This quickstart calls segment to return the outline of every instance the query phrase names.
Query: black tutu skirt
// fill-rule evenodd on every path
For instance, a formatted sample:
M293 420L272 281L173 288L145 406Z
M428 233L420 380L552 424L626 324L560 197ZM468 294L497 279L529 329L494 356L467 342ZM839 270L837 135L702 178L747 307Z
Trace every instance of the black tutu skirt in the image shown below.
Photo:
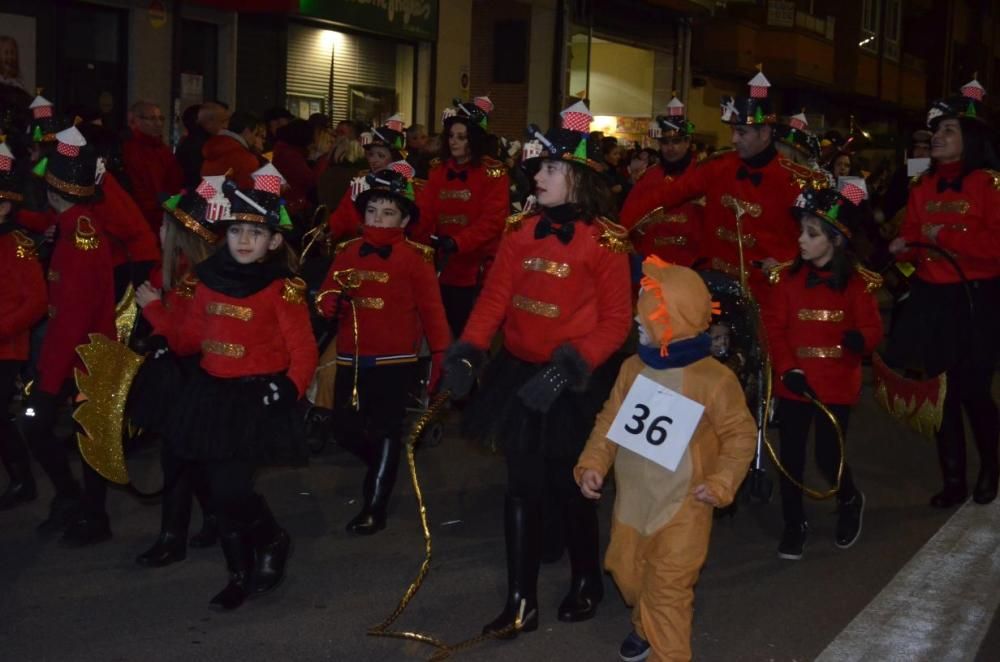
M179 395L175 395L174 403L163 427L163 435L172 452L180 458L198 461L214 461L236 459L260 465L303 465L308 461L308 451L305 443L304 422L293 402L278 402L266 407L263 401L266 385L275 375L260 375L238 378L219 378L210 375L199 367Z
M511 454L540 454L553 459L576 460L592 430L597 415L607 399L625 355L618 352L591 373L586 389L582 391L565 389L555 401L549 411L543 414L527 408L517 394L520 388L548 364L524 362L503 349L488 365L481 380L481 387L465 410L462 422L462 431L465 436L493 450Z
M165 423L171 413L171 405L185 388L198 368L198 355L178 359L172 352L158 359L147 358L141 366L132 383L126 404L125 412L127 420L133 425L144 430L162 434Z

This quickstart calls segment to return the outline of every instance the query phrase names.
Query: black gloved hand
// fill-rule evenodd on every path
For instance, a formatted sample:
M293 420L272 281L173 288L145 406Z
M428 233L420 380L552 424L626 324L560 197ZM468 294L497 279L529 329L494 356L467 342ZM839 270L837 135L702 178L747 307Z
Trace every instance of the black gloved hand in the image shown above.
M542 413L546 413L565 388L581 391L585 389L590 376L590 367L575 348L568 343L556 348L552 356L552 361L519 389L518 395L528 409Z
M862 354L864 351L864 338L860 331L853 329L844 331L841 343L844 348L856 354Z
M298 398L298 389L292 380L285 375L280 375L262 383L262 398L264 406L274 406L280 404L292 405Z
M485 361L485 352L467 342L457 341L445 353L442 368L442 375L438 388L439 392L448 391L453 399L459 399L468 395L476 379L479 370Z
M805 396L807 395L816 398L816 394L809 384L804 373L796 370L791 370L784 373L781 377L782 382L787 389L796 395Z
M152 335L143 340L143 349L147 352L150 359L157 360L162 358L169 354L170 350L167 341L165 337L161 335Z
M449 256L458 252L458 245L453 237L446 235L439 235L435 243L435 248L442 253Z

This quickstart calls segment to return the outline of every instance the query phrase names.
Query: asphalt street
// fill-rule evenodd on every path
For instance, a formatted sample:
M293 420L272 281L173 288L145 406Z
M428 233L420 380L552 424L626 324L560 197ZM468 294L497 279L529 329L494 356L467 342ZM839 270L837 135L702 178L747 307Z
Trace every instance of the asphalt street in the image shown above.
M359 463L347 453L331 446L306 468L263 472L257 485L296 542L287 581L276 593L226 615L208 611L207 601L227 581L220 550L189 550L187 560L162 569L143 569L133 559L153 541L158 529L159 508L116 489L108 496L114 539L87 549L70 550L35 535L35 525L44 517L49 487L37 502L0 515L0 658L7 660L99 661L292 660L416 660L430 658L435 649L415 642L366 636L366 630L389 615L420 567L424 550L412 486L402 478L393 501L389 528L374 537L350 537L342 527L357 511L362 472ZM868 503L861 540L848 551L833 546L834 506L830 501L807 503L812 531L803 561L781 561L774 554L782 525L778 502L742 504L734 516L716 521L708 561L697 587L693 639L696 660L798 661L815 659L887 585L954 513L929 509L926 501L939 484L933 443L900 427L873 404L868 387L851 421L849 460ZM434 559L423 587L395 626L454 643L475 635L500 609L506 587L501 517L505 474L501 460L471 446L457 436L452 415L442 445L420 450L418 464L432 530ZM541 629L510 642L488 641L455 657L473 660L570 660L602 662L616 660L618 645L630 629L629 613L606 576L607 596L594 620L576 625L557 622L555 611L568 583L568 560L542 567L540 585ZM134 451L129 462L136 484L153 488L158 478L158 449L154 445ZM981 616L994 621L978 651L964 651L967 660L1000 660L1000 625L995 614ZM614 489L608 489L601 507L605 545Z

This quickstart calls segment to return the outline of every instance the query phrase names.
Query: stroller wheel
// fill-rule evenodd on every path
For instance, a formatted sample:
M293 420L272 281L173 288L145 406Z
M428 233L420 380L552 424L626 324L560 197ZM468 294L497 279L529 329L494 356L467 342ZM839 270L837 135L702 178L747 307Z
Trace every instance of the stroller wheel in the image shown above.
M417 443L418 448L432 448L441 444L443 440L444 430L442 423L438 422L434 422L424 429Z
M306 436L306 445L312 455L317 455L321 453L325 450L330 434L330 423L331 415L329 410L318 407L311 407L307 413L305 418Z

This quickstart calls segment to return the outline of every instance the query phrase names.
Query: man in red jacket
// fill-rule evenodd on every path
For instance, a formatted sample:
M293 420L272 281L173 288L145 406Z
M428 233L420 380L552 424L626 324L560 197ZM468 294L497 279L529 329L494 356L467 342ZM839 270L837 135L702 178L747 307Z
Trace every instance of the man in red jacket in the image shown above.
M157 105L146 101L138 101L130 108L129 121L131 136L123 145L123 157L125 169L131 183L133 196L147 221L154 232L158 231L162 218L160 198L176 193L182 185L183 173L175 157L162 138L165 117Z
M233 179L239 188L252 189L253 185L252 173L262 166L261 152L266 131L265 125L257 116L247 112L238 111L229 119L228 126L209 138L205 143L202 149L204 160L201 167L201 176L227 175Z

